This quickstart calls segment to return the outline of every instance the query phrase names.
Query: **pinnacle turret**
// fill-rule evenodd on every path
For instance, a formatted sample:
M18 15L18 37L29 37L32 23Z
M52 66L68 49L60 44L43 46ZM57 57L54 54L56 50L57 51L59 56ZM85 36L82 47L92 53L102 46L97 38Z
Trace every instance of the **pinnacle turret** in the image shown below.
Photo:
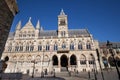
M65 15L65 14L63 9L61 9L60 15Z
M36 26L36 29L40 29L40 24L39 19Z
M31 17L29 17L29 21L27 22L31 22Z
M43 27L41 25L40 31L43 31Z
M16 27L16 31L17 30L21 29L21 21L19 21Z

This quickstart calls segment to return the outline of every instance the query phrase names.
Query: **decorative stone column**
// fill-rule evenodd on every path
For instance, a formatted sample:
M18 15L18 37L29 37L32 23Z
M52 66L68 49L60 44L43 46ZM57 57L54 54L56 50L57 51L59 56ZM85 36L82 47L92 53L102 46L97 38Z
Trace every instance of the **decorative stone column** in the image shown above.
M71 67L70 64L70 58L68 56L68 68Z
M90 70L89 60L87 59L86 61L86 65L87 71Z
M58 67L61 68L61 64L59 63L61 63L60 58L58 55Z
M80 60L78 58L77 62L77 66L80 67Z
M50 62L49 69L50 67L50 72L53 71L53 63L52 58L50 58Z

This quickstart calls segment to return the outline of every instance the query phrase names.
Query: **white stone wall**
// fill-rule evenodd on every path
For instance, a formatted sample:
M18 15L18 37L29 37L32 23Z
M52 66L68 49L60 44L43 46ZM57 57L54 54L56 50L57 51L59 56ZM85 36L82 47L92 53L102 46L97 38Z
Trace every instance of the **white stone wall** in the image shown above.
M6 42L14 42L14 43L18 41L19 42L25 42L24 44L24 49L26 45L26 43L31 41L32 42L34 43L34 50L30 52L31 51L27 52L26 53L25 49L21 52L17 51L15 53L14 48L13 49L11 52L7 52L7 48L6 49L3 54L2 58L6 57L4 56L9 56L8 66L6 70L6 72L15 72L19 71L25 73L29 68L30 72L31 73L32 73L33 67L34 64L31 61L35 60L37 56L40 56L40 62L38 59L38 61L36 60L37 63L35 65L35 70L36 68L38 72L41 72L43 67L43 69L46 69L46 67L48 71L52 71L54 67L55 69L55 71L60 72L60 67L61 69L60 63L60 59L62 55L66 55L69 59L68 58L69 63L68 61L69 65L71 55L75 54L77 63L76 67L73 67L69 66L68 69L74 71L72 70L77 69L79 71L83 71L83 69L86 69L86 71L90 70L90 72L93 68L93 63L91 66L88 62L90 54L93 54L94 58L95 56L96 67L98 71L99 69L99 65L97 60L96 47L97 44L93 44L97 42L92 41L94 42L90 41L92 42L92 48L91 50L87 50L85 45L87 40L91 41L89 37L88 38L84 38L83 43L84 41L83 50L78 50L77 45L78 41L82 38L69 38L65 39L67 38L61 39L39 39L35 41L33 40L9 40ZM62 48L61 47L63 41L66 41L67 47L69 51L68 53L57 53L57 51L54 51L53 48L55 46L53 46L56 41L59 46L58 47L58 48ZM52 48L48 51L44 51L43 53L44 47L42 51L38 51L37 47L39 42L42 42L42 45L45 46L48 41L50 45L50 48ZM58 58L58 66L56 66L56 67L52 65L52 58L55 54ZM86 58L86 65L81 65L80 63L80 59L81 55L84 55ZM70 42L73 41L75 42L74 48L75 46L75 50L71 51L69 48ZM47 60L49 61L44 63L42 62L43 60L43 54L45 59L45 56L47 56L49 60ZM23 55L23 59L22 60L20 59ZM13 44L13 47L14 47L15 44ZM30 59L28 59L29 57L30 55ZM45 40L44 41L44 42L41 41ZM16 58L16 59L13 58L17 57ZM7 47L7 43L6 46ZM12 66L11 64L12 62Z

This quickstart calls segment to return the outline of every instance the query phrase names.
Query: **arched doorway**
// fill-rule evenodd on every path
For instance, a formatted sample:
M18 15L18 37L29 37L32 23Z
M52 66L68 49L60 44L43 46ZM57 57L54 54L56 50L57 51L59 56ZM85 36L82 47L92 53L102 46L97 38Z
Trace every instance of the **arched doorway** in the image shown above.
M68 60L66 55L62 55L60 61L61 59L61 67L67 67L68 65Z
M75 54L74 56L73 54L70 58L70 65L77 65L76 58Z
M58 58L55 54L52 58L53 64L53 66L58 65Z
M7 55L4 59L5 63L6 62L10 59L9 58Z

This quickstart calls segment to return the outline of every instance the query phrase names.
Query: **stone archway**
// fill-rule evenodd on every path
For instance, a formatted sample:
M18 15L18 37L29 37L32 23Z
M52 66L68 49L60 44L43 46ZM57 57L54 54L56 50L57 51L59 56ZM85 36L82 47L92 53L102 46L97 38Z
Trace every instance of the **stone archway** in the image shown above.
M58 65L58 58L55 54L52 58L53 64L53 66Z
M61 66L62 67L67 67L68 65L68 59L66 55L62 55L60 59L61 64L60 62Z
M70 65L77 65L77 60L75 55L71 55L70 60Z
M5 62L9 61L9 57L7 55L4 59Z

